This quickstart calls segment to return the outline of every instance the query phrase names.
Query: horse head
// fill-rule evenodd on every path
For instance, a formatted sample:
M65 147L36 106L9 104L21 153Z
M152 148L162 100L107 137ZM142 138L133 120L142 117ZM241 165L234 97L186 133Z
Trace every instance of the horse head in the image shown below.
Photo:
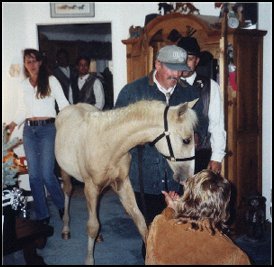
M197 123L197 117L195 111L192 110L192 108L199 99L195 99L194 101L188 102L175 106L170 107L166 107L164 117L164 122L165 128L163 133L159 136L152 142L160 153L166 158L170 166L174 173L174 179L179 182L181 182L189 177L193 176L194 172L194 156L195 150L194 133L194 129Z

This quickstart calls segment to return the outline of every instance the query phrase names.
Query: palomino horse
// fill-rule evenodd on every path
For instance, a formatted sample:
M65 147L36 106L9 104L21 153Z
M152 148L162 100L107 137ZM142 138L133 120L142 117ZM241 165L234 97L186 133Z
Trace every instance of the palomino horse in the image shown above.
M132 218L144 241L147 232L147 228L144 218L137 205L129 177L129 171L131 159L129 150L137 145L153 142L158 151L167 158L177 180L182 177L186 178L193 175L193 168L190 167L194 152L193 129L197 120L195 112L190 109L196 102L195 100L191 102L172 107L168 107L160 101L141 101L126 107L103 112L88 104L79 104L66 107L59 114L56 121L57 134L55 148L56 158L60 166L64 170L63 175L65 198L65 210L63 218L64 224L62 235L68 238L69 234L69 226L68 205L71 192L71 186L69 177L66 173L85 183L84 192L86 197L89 215L87 226L88 232L88 250L85 264L94 264L93 252L95 239L98 233L99 225L97 214L98 197L105 187L110 186L118 195L122 204L127 212Z

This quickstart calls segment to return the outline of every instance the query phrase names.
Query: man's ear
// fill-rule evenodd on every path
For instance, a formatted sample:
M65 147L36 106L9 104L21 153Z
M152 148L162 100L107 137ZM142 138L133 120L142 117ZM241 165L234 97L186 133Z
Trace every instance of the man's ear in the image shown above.
M195 61L196 64L196 68L197 66L198 65L200 61L200 57L196 57L196 63Z
M155 69L158 71L161 66L161 62L159 60L155 60Z

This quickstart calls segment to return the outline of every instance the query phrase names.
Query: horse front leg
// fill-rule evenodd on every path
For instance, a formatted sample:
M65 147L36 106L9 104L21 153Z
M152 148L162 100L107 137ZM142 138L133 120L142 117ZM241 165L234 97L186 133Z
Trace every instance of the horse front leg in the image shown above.
M63 182L63 190L65 198L64 209L64 214L62 219L63 221L62 238L66 240L70 239L70 235L69 220L70 220L69 215L69 204L72 190L71 177L71 176L67 174L64 170L61 169L61 175Z
M97 215L97 207L98 201L99 191L95 185L91 182L87 182L86 181L84 190L86 198L88 208L89 218L87 223L88 239L88 243L87 254L85 262L86 265L93 265L94 263L94 257L93 253L94 249L94 245L99 229L99 223Z
M115 189L115 187L113 187L113 189L119 196L121 202L126 211L133 220L138 229L139 233L141 234L142 238L146 244L145 239L147 232L147 226L143 215L139 209L136 202L135 195L132 188L129 178L128 176L124 181L120 184L119 189Z

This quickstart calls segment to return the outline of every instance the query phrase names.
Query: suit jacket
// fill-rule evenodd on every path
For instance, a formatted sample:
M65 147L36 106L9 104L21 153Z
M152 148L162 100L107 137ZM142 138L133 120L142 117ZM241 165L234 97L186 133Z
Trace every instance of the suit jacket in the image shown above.
M246 253L241 250L230 238L218 231L213 235L207 230L196 230L190 229L191 225L190 223L182 224L178 224L174 218L174 210L170 208L166 208L161 214L156 216L150 226L147 238L146 257L145 264L150 265L163 264L168 265L172 264L191 265L195 264L200 265L251 265L250 261Z
M69 87L70 87L72 83L75 78L76 74L75 75L75 71L70 65L70 77L67 77L59 67L56 67L53 71L53 75L57 78L60 83L62 87L66 98L69 99ZM75 94L72 89L73 101L75 98Z

